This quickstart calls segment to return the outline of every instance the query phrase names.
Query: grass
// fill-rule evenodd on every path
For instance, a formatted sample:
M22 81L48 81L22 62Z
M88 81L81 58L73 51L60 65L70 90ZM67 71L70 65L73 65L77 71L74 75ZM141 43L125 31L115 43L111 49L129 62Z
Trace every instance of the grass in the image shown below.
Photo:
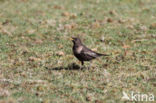
M100 103L123 103L127 102L131 103L136 101L125 101L121 99L123 90L128 93L133 92L146 94L151 93L156 96L156 18L156 9L155 0L76 0L45 0L0 0L0 102L39 103L48 103L52 102L63 103L83 103L87 102ZM69 38L73 36L78 36L78 34L87 46L101 53L106 53L111 55L108 57L103 57L93 61L91 69L87 69L90 63L85 62L85 67L82 71L78 69L80 64L76 58L72 55L72 44Z

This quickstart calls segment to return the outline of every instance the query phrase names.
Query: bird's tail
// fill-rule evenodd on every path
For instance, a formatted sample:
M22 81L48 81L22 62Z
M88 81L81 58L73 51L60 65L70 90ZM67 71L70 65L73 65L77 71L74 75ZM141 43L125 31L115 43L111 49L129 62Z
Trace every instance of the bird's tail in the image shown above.
M97 53L98 56L108 56L110 55L106 54Z

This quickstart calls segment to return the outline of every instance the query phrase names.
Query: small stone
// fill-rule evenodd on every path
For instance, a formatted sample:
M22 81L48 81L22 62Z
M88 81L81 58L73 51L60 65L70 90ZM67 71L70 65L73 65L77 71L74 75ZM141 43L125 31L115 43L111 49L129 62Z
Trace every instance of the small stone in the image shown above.
M117 15L118 14L114 11L116 10L113 10L109 11L109 14L113 15Z
M91 97L89 95L87 98L86 96L86 101L91 101Z
M61 9L64 8L58 5L54 5L54 7L52 8L57 9Z
M107 21L108 22L110 23L114 21L110 18L108 18Z
M99 22L95 22L92 24L92 28L96 28L100 27L100 23Z
M56 53L58 56L64 56L65 55L64 52L60 51Z
M74 19L78 16L75 14L71 14L70 18L73 19Z
M156 23L154 23L150 25L150 29L156 29Z
M100 40L102 42L104 42L105 39L103 35Z
M70 13L68 12L63 12L62 15L63 16L69 17L70 15Z
M147 29L147 27L145 26L140 26L140 29L144 31L148 30Z
M125 20L119 19L118 22L122 24L125 23Z

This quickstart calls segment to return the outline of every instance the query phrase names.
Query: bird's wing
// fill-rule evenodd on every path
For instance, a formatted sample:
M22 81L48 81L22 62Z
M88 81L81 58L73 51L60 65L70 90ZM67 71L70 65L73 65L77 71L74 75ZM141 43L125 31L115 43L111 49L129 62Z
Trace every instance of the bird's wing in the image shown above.
M96 57L98 55L94 52L90 51L83 51L80 53L84 53L82 54L93 57Z
M85 57L85 58L92 59L97 57L98 55L94 52L87 48L88 49L84 49L81 51L81 55Z
M85 61L88 61L96 58L97 57L101 56L103 55L95 52L83 45L83 47L79 55L79 57Z

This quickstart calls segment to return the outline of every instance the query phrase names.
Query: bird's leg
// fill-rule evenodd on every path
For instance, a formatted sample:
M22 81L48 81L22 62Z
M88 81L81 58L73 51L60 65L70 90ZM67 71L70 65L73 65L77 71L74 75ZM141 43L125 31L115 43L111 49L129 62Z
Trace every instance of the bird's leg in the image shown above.
M90 69L92 66L92 61L91 59L88 69Z
M93 67L93 61L91 59L88 69L94 68Z
M81 63L80 69L82 69L82 67L84 64L84 62L82 60Z

